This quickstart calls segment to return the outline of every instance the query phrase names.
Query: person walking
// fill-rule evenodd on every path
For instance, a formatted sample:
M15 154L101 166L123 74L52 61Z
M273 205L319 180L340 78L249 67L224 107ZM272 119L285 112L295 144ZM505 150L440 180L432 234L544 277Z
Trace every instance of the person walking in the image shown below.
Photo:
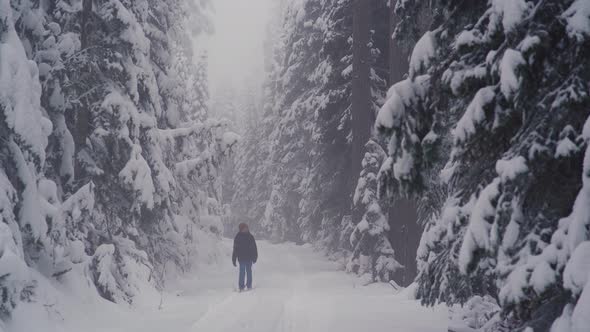
M252 265L257 262L258 254L256 242L253 236L249 231L248 225L242 222L239 226L239 231L234 239L232 258L233 265L236 266L236 259L239 263L239 278L238 282L239 290L242 291L247 287L248 290L252 289Z

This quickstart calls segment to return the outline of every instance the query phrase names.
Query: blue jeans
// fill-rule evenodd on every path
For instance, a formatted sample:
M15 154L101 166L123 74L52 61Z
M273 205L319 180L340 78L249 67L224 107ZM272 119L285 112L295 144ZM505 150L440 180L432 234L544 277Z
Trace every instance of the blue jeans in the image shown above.
M245 262L240 261L239 264L239 289L242 290L246 287L248 288L252 288L252 264L254 264L250 261L243 261ZM245 284L245 280L247 274L247 281Z

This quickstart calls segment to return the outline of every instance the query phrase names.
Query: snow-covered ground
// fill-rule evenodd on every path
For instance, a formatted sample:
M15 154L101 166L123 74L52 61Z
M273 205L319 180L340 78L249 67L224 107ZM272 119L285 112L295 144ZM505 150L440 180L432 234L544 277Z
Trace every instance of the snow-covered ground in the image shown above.
M90 332L235 332L239 331L268 332L292 331L297 332L345 332L349 331L402 332L447 332L448 313L445 307L423 308L414 300L409 300L407 293L394 294L392 287L386 284L378 284L364 287L357 284L356 279L339 270L335 263L330 262L307 246L297 246L293 244L273 244L259 241L260 260L254 267L254 291L239 293L234 291L237 280L237 270L231 264L230 256L231 240L224 240L220 264L201 267L194 272L192 277L184 279L169 287L162 297L146 296L146 300L132 308L106 302L96 303L74 303L63 306L64 313L57 315L47 308L47 313L56 325L53 329L45 323L40 326L30 319L8 329L12 332L35 332L37 326L41 331Z

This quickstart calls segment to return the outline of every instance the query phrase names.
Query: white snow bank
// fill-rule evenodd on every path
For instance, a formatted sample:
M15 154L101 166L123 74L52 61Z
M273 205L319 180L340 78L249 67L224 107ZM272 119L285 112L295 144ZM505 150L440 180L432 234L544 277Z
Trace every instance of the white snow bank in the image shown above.
M400 291L395 295L395 296L401 299L408 300L416 300L417 298L418 283L414 282Z
M219 239L208 240L199 238L196 242L196 246L212 256L211 264L201 264L183 278L169 285L159 294L153 294L143 298L143 302L128 306L113 303L97 298L84 279L66 279L67 287L75 292L63 292L68 295L51 296L51 290L56 287L45 281L40 284L40 289L45 290L39 297L41 303L20 305L16 313L18 321L7 326L9 332L35 332L39 331L58 332L97 332L114 331L137 332L181 331L208 332L246 331L255 332L275 332L283 328L295 331L329 331L352 332L366 329L378 331L431 332L446 332L448 312L444 305L427 308L422 306L409 295L414 287L409 287L398 294L389 284L376 284L365 287L357 287L358 280L340 271L335 263L331 262L308 246L299 246L289 243L274 245L259 240L260 259L254 266L254 291L245 293L233 292L237 282L237 269L231 265L231 239L222 239L222 249L214 254L207 248L219 243Z
M462 332L468 332L484 331L483 327L500 311L500 308L495 300L491 297L487 295L483 297L477 295L470 298L463 306L455 305L449 309L450 313L449 331Z

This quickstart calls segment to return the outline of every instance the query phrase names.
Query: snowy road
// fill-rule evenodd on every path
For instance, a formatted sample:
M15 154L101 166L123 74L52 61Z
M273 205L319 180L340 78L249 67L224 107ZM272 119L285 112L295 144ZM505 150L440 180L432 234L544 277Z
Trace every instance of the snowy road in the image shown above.
M206 270L202 269L196 273L199 277L184 280L169 294L165 296L160 310L154 306L122 311L97 313L89 315L70 328L72 332L83 325L86 332L294 332L357 332L361 331L384 332L443 332L447 330L447 310L441 307L435 309L422 307L402 294L394 295L391 286L382 284L365 287L356 285L356 279L338 270L335 264L328 261L310 248L288 244L273 245L266 242L259 242L260 259L254 268L254 291L239 293L234 291L237 273L228 256L226 265ZM224 253L228 255L231 243L226 240Z

